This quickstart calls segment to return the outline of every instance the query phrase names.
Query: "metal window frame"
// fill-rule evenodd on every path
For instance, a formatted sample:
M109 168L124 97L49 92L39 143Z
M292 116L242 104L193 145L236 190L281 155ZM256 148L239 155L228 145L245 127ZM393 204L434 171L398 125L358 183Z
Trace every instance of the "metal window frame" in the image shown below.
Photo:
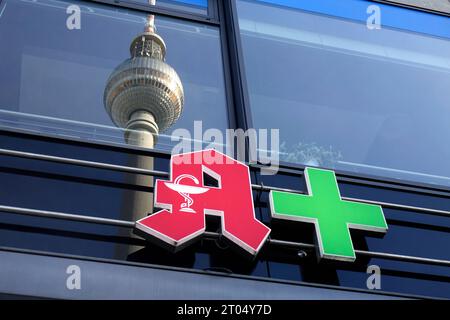
M217 0L219 5L219 12L222 23L224 27L224 33L226 37L228 53L230 58L230 73L232 77L232 87L234 94L234 110L236 114L237 127L244 130L254 127L251 117L250 103L243 57L237 13L236 4L235 0Z

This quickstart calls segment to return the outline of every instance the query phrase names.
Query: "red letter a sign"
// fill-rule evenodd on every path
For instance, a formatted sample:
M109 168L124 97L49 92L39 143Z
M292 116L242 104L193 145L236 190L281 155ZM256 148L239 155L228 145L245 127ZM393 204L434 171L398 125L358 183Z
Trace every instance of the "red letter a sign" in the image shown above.
M223 236L230 240L251 254L256 255L269 235L270 229L255 218L249 171L247 166L215 150L201 151L171 156L171 181L157 180L154 193L155 199L155 206L165 209L137 221L136 226L140 233L154 237L176 248L203 234L205 230L205 215L218 215L221 219ZM206 186L203 181L204 173L214 178L218 183L217 187Z

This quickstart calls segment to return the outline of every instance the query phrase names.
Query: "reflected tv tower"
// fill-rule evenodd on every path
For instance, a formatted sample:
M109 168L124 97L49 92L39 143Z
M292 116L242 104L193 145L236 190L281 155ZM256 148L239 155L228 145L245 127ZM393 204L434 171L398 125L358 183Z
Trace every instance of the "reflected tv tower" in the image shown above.
M184 100L184 93L181 81L176 71L165 62L166 46L163 39L156 32L154 15L147 15L144 31L133 39L130 46L130 58L121 63L111 74L107 82L104 93L104 107L116 126L125 129L125 140L127 144L151 149L155 146L159 133L173 125L179 118L182 112ZM125 205L122 211L122 218L128 220L135 221L145 216L153 211L151 193L134 191L125 196ZM135 155L130 158L130 166L147 169L153 169L153 157ZM131 184L152 187L153 183L153 177L135 175ZM125 251L121 249L116 253L122 257L139 248L129 246ZM155 5L156 0L149 0L149 5Z
M136 36L131 43L130 48L131 57L123 62L113 71L108 80L104 93L104 105L113 122L120 128L125 128L125 139L128 144L148 148L153 148L159 133L167 129L178 120L182 112L184 100L183 86L177 72L165 62L166 46L163 39L156 33L154 15L148 15L143 33ZM155 5L156 0L149 0L149 5Z

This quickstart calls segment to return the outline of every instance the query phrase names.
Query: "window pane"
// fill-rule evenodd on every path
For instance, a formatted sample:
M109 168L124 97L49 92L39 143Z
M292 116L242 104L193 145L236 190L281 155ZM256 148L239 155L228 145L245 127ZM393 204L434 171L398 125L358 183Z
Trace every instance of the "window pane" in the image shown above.
M3 126L112 142L124 143L124 131L113 124L103 105L103 96L108 77L117 66L130 57L129 48L132 40L143 31L147 14L88 2L72 2L49 0L23 1L6 0L0 6L0 117L0 125ZM218 28L157 16L155 20L157 32L164 40L167 47L166 63L175 69L183 84L185 101L183 113L178 121L163 134L169 135L175 128L185 128L192 132L194 120L203 120L203 128L216 128L224 131L228 126L228 121L219 35ZM70 16L65 10L74 3L81 8L80 29L68 29L66 22ZM170 142L170 137L160 135L157 148L168 149L176 142Z
M423 20L425 14L429 25L423 26L428 35L384 26L380 29L369 30L364 21L346 19L284 7L254 2L238 0L239 21L254 125L258 128L280 128L281 159L285 161L333 168L386 177L450 186L450 119L450 42L448 38L429 35L432 26L447 26L447 30L440 30L440 35L450 31L450 20L433 21L442 17L417 12L423 16L415 21L414 29L421 27L415 22ZM361 7L360 16L366 15L366 7ZM411 14L410 10L395 8L398 15L401 9ZM397 22L405 23L401 16L397 16ZM313 4L326 3L331 1L320 1ZM394 22L391 15L389 21Z
M208 11L208 0L156 0L156 4L158 7L177 10L190 12L191 13L198 14L207 15ZM126 0L125 2L136 2L142 4L148 4L149 0Z

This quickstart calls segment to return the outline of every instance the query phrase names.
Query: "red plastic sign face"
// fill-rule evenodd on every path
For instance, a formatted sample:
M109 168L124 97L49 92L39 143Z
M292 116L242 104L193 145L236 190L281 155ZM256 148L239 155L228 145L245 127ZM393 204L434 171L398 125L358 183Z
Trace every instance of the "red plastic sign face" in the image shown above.
M185 245L205 232L205 215L215 215L221 217L222 235L252 255L256 255L266 240L270 232L269 228L255 218L249 168L245 165L215 150L204 150L196 152L174 155L171 159L171 180L156 180L154 195L155 199L155 206L165 209L137 221L136 228L146 235L159 239L175 248ZM214 178L218 183L217 187L206 186L203 180L204 173Z

